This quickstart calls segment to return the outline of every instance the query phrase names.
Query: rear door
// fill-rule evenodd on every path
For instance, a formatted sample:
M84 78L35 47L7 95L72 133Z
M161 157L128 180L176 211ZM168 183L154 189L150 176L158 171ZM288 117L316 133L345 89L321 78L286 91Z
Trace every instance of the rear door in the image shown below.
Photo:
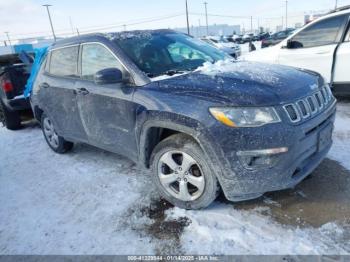
M292 66L313 70L321 74L329 83L331 80L331 75L334 52L341 39L347 20L348 15L341 15L323 19L307 27L301 31L292 38L290 40L293 44L292 48L281 48L278 59L279 63Z
M99 43L87 43L81 45L81 79L77 85L78 95L78 103L80 115L90 144L124 155L132 159L137 159L137 149L135 131L136 107L132 100L133 91L135 87L131 83L127 70L120 62L110 49ZM94 76L98 71L110 68L116 68L122 71L125 81L124 83L97 85L94 81Z
M75 90L78 79L78 68L79 46L77 45L57 49L50 52L45 69L46 72L39 79L40 91L39 96L41 105L46 114L49 116L54 123L57 131L59 135L63 136L67 139L72 139L80 141L86 141L86 135L80 117L77 105L76 90Z
M339 93L346 93L350 94L350 39L350 27L349 27L346 35L343 42L342 42L338 48L336 55L334 74L334 87L336 92Z

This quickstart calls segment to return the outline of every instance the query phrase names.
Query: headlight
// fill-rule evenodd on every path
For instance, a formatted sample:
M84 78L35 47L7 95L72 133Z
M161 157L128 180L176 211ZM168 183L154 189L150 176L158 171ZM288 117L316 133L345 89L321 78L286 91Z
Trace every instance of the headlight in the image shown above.
M276 111L273 107L263 107L259 108L249 107L244 108L209 108L210 112L213 116L215 118L222 123L228 126L233 127L255 127L262 126L268 124L281 122L280 118Z

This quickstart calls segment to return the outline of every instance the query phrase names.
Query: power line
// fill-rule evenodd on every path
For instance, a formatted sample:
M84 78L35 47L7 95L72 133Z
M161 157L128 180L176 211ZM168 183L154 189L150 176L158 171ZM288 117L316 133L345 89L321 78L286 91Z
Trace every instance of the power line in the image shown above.
M170 15L152 19L132 20L134 21L138 21L140 22L129 23L127 24L123 23L117 24L101 27L93 27L93 29L85 30L80 30L84 28L84 27L83 27L79 28L79 34L85 34L94 32L98 31L102 31L117 28L124 28L127 26L133 26L141 24L148 23L165 20L181 16L185 16L184 15L183 13L177 13L179 14ZM72 35L71 30L72 29L68 29L64 31L66 32L61 31L63 32L58 34L57 33L54 35L59 36L67 36ZM25 37L21 38L11 39L14 41L25 39ZM47 35L43 36L42 34L40 37L45 37L49 35ZM85 28L89 28L87 27L85 27Z

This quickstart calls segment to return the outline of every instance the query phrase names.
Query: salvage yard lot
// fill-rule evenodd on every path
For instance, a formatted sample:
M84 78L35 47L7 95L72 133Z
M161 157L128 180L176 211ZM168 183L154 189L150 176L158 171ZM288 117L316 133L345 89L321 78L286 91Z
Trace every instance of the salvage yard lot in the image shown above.
M70 154L58 155L51 151L44 140L40 129L35 123L29 123L25 129L13 132L0 127L0 254L173 254L177 253L204 254L350 254L350 102L339 102L334 137L334 144L328 157L313 174L294 189L270 193L256 200L239 203L228 202L222 196L207 209L199 211L185 211L171 206L159 198L150 178L150 173L140 168L125 158L79 143Z

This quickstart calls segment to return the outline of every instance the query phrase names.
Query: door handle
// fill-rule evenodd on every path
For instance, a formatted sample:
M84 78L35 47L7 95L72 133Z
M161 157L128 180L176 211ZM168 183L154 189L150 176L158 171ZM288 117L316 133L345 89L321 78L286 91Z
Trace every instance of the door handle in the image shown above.
M38 86L40 86L40 88L48 88L51 86L47 83L42 83Z
M330 51L318 51L320 52L315 53L319 55L326 54L330 53Z
M89 91L85 88L78 88L77 90L78 94L85 95L89 94Z

